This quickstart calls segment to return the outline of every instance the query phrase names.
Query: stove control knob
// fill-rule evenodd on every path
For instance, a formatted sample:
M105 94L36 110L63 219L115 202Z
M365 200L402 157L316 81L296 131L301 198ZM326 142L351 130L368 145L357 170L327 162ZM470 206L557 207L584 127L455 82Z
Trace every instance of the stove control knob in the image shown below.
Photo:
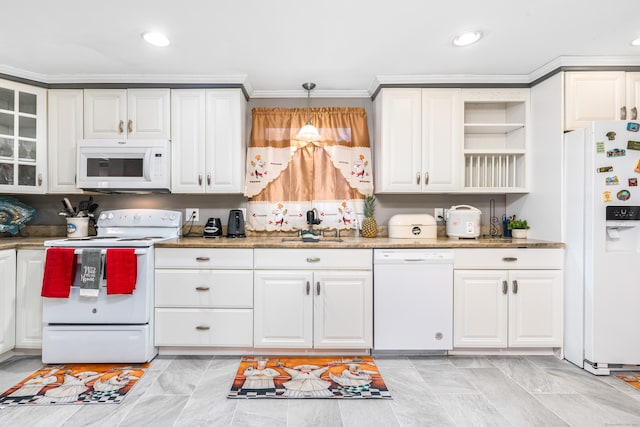
M112 219L114 218L114 214L113 213L109 213L107 216L107 219Z
M106 219L107 215L106 217L106 214L102 213L101 215L100 213L99 219L102 220Z
M170 220L173 221L176 219L176 215L175 214L171 214L170 216Z

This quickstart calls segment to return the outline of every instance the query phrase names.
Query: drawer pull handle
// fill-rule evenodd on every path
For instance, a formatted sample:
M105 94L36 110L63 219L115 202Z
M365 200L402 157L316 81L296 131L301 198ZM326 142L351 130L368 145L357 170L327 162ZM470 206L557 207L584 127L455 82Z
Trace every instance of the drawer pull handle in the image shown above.
M506 262L515 262L519 259L516 257L503 257L502 260Z
M502 292L503 294L507 294L508 290L508 283L505 279L502 283Z
M633 107L632 109L631 107L631 120L637 120L638 116L638 114L637 107Z
M514 280L512 281L513 285L513 290L512 288L513 294L517 294L518 290L518 285L517 280Z
M209 330L210 328L210 326L204 325L198 325L197 327L196 325L196 330Z
M316 284L316 292L319 297L320 294L320 282L319 280Z
M309 295L310 293L310 283L308 280L306 283L306 295Z
M626 106L622 106L620 110L620 119L622 120L626 120L627 114Z
M210 261L210 257L198 256L200 257L196 257L196 261L203 262Z
M416 175L416 184L418 185L420 184L420 180L421 176L420 177L420 172L417 172Z
M209 291L210 289L209 287L205 286L199 286L195 288L198 291Z
M310 257L306 258L306 261L310 263L315 263L320 261L320 258L318 257Z

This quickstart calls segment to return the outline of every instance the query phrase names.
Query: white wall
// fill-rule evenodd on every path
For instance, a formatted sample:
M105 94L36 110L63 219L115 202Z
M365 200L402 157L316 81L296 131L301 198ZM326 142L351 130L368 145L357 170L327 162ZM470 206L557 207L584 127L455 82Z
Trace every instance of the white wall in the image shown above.
M532 131L527 153L530 160L529 193L525 195L510 195L506 197L507 210L521 218L526 219L531 227L528 233L529 238L554 241L561 241L561 195L562 173L563 114L564 73L561 72L531 88L531 127Z

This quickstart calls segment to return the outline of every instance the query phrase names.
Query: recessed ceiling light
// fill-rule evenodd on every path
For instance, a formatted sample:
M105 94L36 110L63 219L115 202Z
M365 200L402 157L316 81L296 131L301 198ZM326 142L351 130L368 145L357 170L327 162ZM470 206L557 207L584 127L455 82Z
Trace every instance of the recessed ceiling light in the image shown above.
M631 42L631 45L634 46L640 46L640 37L638 38L637 38Z
M169 46L170 42L168 38L162 34L157 32L148 32L142 34L143 39L150 44L160 47L164 47Z
M478 41L482 36L482 32L476 31L478 32L467 32L459 35L453 39L453 44L457 46L466 46L474 43Z

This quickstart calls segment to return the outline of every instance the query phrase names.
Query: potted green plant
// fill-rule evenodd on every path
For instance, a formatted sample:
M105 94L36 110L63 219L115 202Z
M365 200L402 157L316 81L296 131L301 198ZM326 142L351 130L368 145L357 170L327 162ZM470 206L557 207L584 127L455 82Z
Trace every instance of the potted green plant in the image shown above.
M518 238L523 239L527 237L527 231L530 227L527 222L527 220L521 219L517 219L513 218L515 219L510 220L508 225L508 229L511 230L513 238Z

